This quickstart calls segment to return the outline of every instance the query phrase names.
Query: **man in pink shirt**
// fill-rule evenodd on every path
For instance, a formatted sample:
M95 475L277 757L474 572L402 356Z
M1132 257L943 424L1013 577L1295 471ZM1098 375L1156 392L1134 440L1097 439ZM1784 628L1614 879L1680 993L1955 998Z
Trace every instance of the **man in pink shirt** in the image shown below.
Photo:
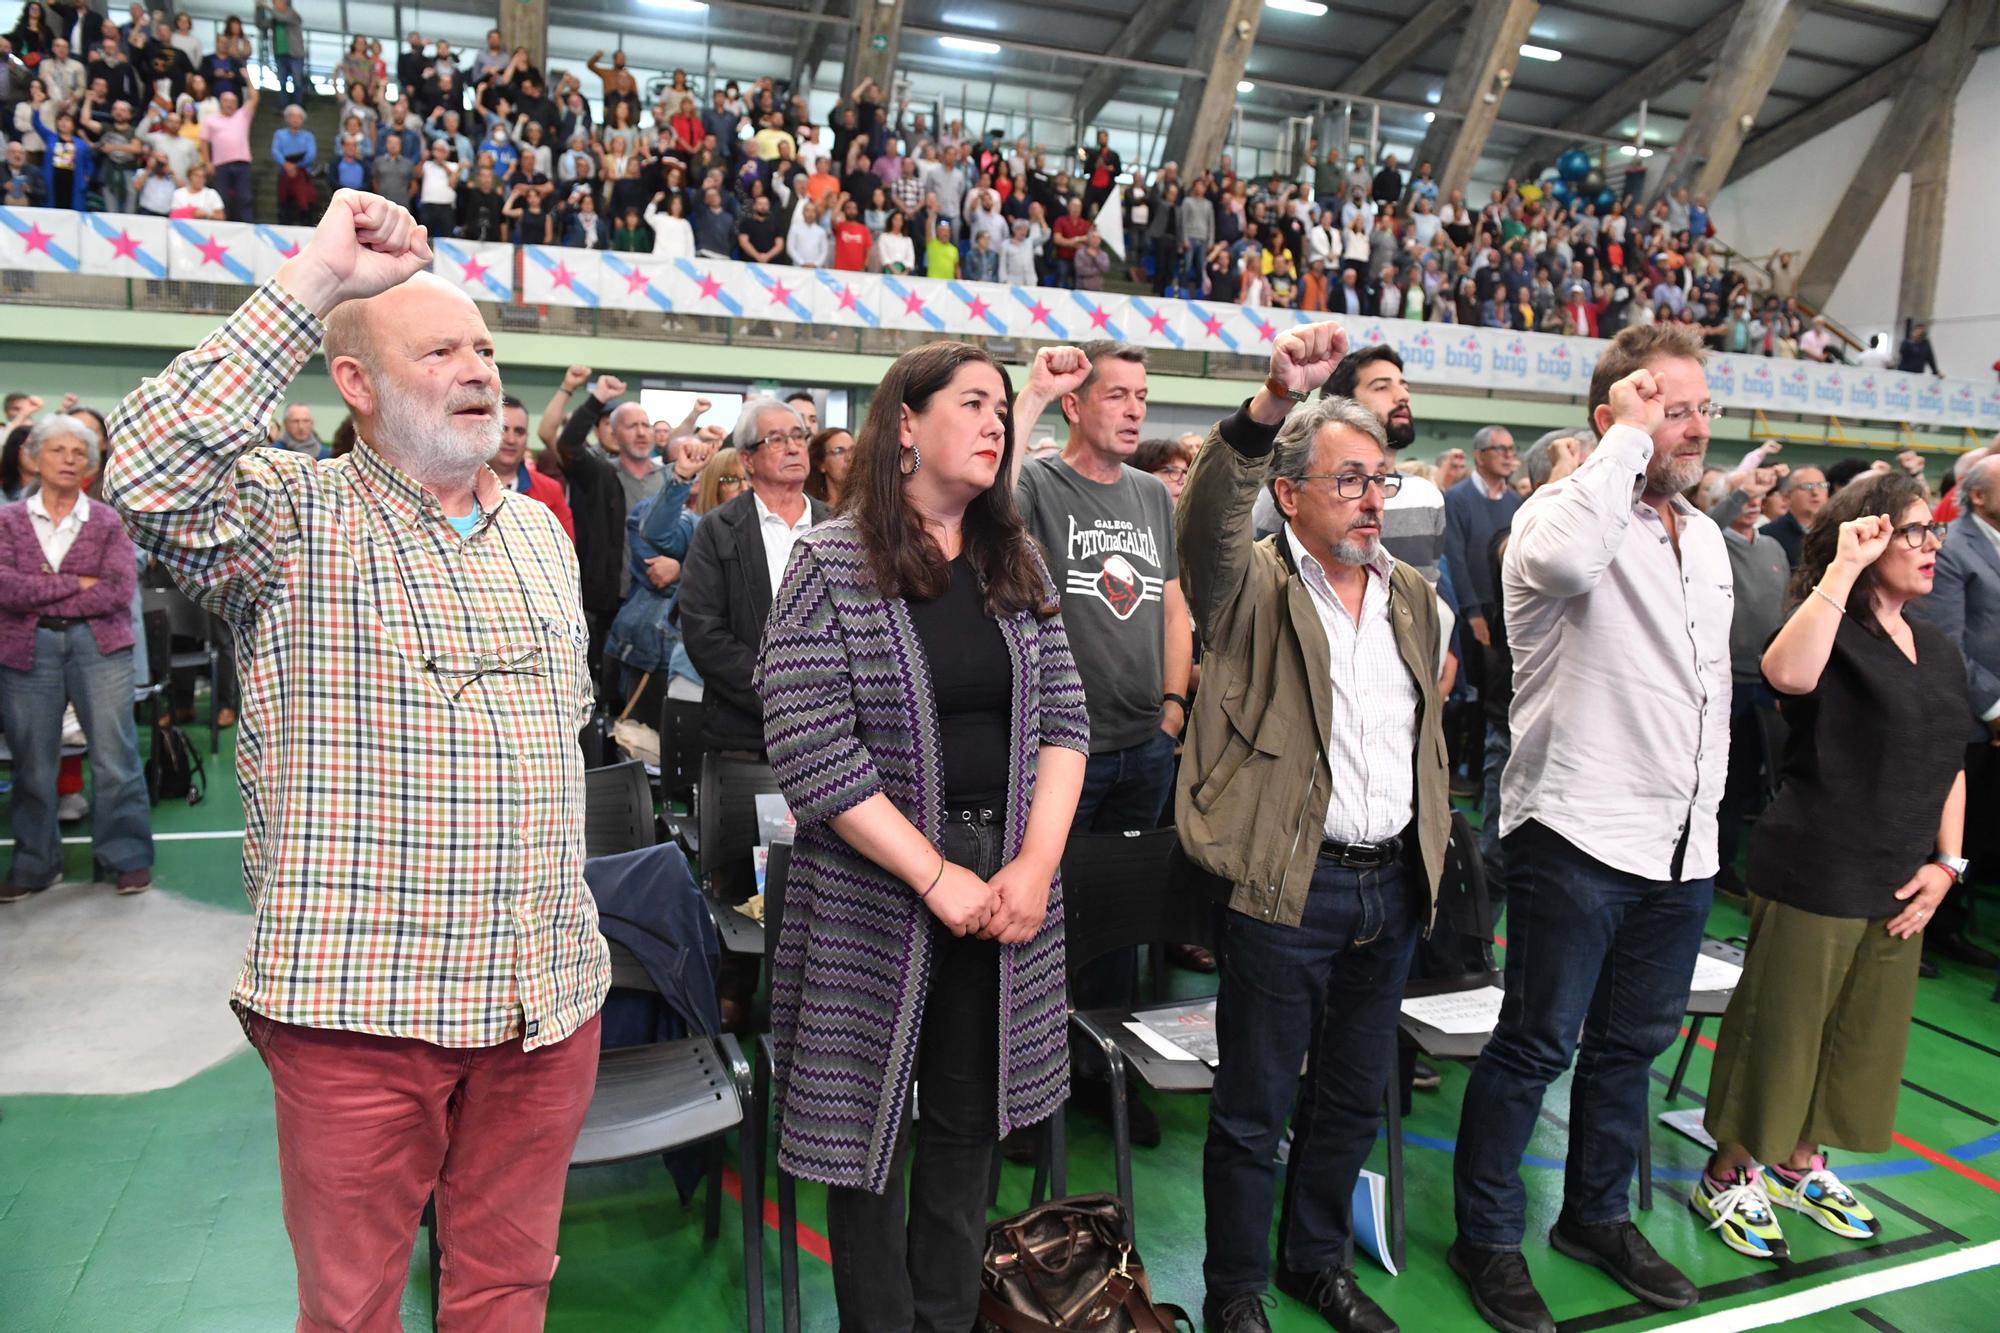
M259 95L255 86L247 88L247 101L239 104L235 92L225 91L219 97L219 114L204 119L200 125L201 136L212 168L213 185L224 200L226 216L230 221L254 221L252 199L250 133Z

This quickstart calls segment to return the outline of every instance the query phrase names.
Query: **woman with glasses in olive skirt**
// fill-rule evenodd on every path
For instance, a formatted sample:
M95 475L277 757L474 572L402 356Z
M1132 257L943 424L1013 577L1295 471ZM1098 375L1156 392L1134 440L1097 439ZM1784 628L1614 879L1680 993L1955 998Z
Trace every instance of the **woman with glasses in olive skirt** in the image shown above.
M1782 1259L1789 1253L1772 1207L1784 1205L1838 1236L1862 1241L1880 1234L1881 1223L1829 1167L1826 1147L1876 1153L1889 1148L1921 955L1920 933L1962 872L1964 659L1952 640L1904 608L1930 592L1944 525L1934 522L1921 482L1900 474L1854 482L1837 494L1806 535L1791 588L1792 612L1763 655L1762 668L1789 725L1780 792L1754 829L1749 866L1751 932L1745 967L1721 1026L1710 1082L1705 1125L1719 1146L1690 1195L1690 1206L1731 1249L1755 1259Z

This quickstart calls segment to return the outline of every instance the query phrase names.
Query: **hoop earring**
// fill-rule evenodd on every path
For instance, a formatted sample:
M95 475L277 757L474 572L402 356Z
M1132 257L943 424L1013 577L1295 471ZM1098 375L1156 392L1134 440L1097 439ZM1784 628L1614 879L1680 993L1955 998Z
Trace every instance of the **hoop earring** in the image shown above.
M907 465L899 465L899 471L904 478L913 477L920 470L922 462L920 447L913 442L906 461Z

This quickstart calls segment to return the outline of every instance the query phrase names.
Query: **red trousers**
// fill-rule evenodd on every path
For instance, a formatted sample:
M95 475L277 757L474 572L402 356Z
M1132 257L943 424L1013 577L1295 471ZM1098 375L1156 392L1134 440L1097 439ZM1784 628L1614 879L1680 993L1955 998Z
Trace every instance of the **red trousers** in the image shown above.
M438 1303L439 1330L540 1330L543 1324L568 1163L591 1097L600 1052L597 1017L562 1042L524 1053L519 1038L495 1047L456 1050L418 1041L283 1024L252 1014L250 1034L273 1079L285 1222L298 1263L299 1333L399 1333L401 1301L423 1205L433 1194L443 1263Z

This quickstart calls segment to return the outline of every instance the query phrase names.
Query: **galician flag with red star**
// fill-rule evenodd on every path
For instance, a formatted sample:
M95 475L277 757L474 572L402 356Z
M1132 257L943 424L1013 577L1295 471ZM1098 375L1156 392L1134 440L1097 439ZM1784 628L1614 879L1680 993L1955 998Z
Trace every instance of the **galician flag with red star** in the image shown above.
M75 272L79 269L81 214L67 210L0 207L0 269L66 273Z
M166 219L139 215L84 213L81 256L86 270L93 273L132 278L162 280L168 278L167 257L168 223Z
M480 243L438 237L431 241L434 253L432 272L457 286L477 301L506 302L512 298L515 271L515 248L506 243Z
M604 286L601 254L597 251L529 245L523 247L522 277L524 303L531 305L554 305L591 308L599 307Z
M174 280L209 282L255 286L258 280L254 265L259 261L254 249L258 246L252 224L172 218L169 222L169 270Z

